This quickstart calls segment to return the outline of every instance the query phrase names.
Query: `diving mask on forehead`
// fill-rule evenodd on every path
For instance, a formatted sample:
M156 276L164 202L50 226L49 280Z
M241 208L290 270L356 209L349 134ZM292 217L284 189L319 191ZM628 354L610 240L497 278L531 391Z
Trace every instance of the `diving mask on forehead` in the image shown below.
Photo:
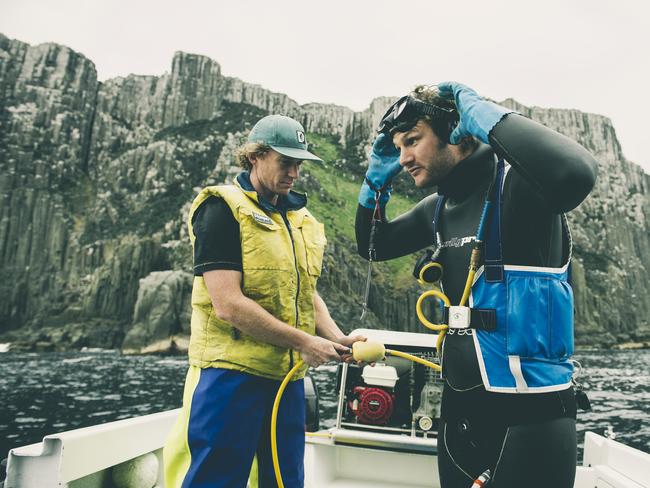
M377 133L385 133L390 135L396 132L404 132L411 129L423 116L430 116L433 127L441 131L445 136L447 143L449 136L457 124L459 119L458 112L453 108L447 108L423 102L408 95L402 97L391 106L388 109L381 119L377 129Z

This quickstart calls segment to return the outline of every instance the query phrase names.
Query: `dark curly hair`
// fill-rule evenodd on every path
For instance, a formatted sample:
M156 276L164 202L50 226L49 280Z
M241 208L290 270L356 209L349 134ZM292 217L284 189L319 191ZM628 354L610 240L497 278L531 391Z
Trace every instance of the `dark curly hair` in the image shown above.
M444 108L451 108L456 109L456 105L454 101L440 97L438 90L436 85L417 85L410 95L414 98L426 103ZM437 137L443 141L448 140L447 127L446 123L442 124L428 115L425 115L420 118L425 121L430 126ZM478 146L478 141L472 136L467 136L461 140L459 144L461 149L465 152L473 152Z

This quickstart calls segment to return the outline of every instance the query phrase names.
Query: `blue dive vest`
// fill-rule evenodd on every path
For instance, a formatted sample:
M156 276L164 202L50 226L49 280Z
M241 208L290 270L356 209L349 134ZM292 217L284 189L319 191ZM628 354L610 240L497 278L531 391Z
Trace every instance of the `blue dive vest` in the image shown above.
M484 386L488 391L510 393L538 393L563 390L570 386L574 366L570 359L574 349L573 336L573 294L569 279L569 268L571 257L572 243L566 216L562 215L563 232L569 249L566 263L560 268L507 265L503 264L501 241L501 211L503 184L507 172L503 159L497 162L497 173L491 213L489 217L484 252L484 265L478 269L471 290L469 304L471 308L494 310L496 318L496 330L473 329L473 340ZM435 222L439 222L439 209L436 209Z

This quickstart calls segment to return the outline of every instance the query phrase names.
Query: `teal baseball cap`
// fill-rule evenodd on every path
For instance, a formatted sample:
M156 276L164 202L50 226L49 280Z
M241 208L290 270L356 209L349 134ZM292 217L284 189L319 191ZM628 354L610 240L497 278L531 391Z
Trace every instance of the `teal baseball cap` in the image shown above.
M285 156L296 159L301 160L322 161L323 160L307 150L307 144L305 132L303 126L295 120L289 117L281 115L269 115L258 121L252 129L248 137L248 142L261 143L268 145L277 152Z

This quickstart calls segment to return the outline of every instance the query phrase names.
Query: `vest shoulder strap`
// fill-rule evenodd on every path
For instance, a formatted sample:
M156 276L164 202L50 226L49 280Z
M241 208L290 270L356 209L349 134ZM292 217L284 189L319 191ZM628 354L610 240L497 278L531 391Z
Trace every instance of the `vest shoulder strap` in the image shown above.
M217 185L204 188L195 198L192 203L189 211L187 220L188 232L193 245L195 237L193 230L192 221L195 213L203 202L212 196L220 197L227 203L231 210L235 219L239 222L239 215L238 208L243 205L247 205L256 206L249 197L245 195L241 189L234 185Z

